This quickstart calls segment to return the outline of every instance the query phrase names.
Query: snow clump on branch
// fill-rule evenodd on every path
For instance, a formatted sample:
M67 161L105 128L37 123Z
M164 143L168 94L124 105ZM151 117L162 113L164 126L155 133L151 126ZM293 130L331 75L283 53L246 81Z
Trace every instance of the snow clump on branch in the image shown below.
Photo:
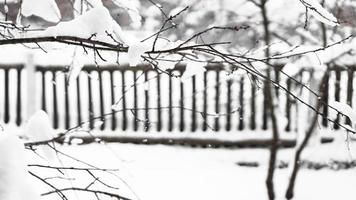
M42 34L42 36L71 36L75 37L82 38L92 39L104 42L116 44L118 42L126 44L127 43L126 38L119 24L114 21L109 12L104 6L97 6L88 11L81 15L70 21L65 22L61 22L55 26L50 27L45 30Z

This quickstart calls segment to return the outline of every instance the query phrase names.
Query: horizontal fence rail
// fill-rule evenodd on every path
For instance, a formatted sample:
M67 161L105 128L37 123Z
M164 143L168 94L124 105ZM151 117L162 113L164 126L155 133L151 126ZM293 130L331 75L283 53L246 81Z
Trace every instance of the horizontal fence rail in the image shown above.
M183 82L178 77L183 74L185 66L178 66L173 70L163 73L144 65L135 67L123 66L84 66L75 81L69 83L68 68L63 66L36 66L33 80L37 90L32 95L23 80L27 69L22 65L0 65L0 97L0 122L22 124L25 120L24 106L32 106L44 110L50 115L54 128L66 129L80 125L88 129L132 131L149 131L153 132L166 131L192 132L201 131L228 131L257 130L270 128L268 117L268 112L262 83L250 75L242 75L226 76L230 71L220 66L206 66L207 71ZM353 105L354 68L335 68L328 73L324 102L339 101ZM285 119L284 131L296 131L298 127L298 107L294 98L278 89L275 95L278 99L280 113ZM291 78L286 78L278 72L274 77L281 86L299 95L304 89ZM328 123L327 117L337 116L333 119L339 123L342 117L327 107L323 107L323 115L320 119L323 126L332 126L337 129L337 125ZM293 78L303 83L308 83L309 78L314 75L312 71L303 71ZM26 98L29 94L37 98L36 105L26 105Z

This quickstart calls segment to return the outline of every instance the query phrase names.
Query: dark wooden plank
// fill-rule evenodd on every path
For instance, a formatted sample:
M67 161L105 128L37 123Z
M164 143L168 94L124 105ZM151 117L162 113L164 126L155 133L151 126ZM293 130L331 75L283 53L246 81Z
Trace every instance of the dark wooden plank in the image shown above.
M173 102L172 97L173 99L172 94L172 74L173 73L169 72L169 92L168 90L169 96L169 104L168 113L169 111L168 116L168 131L172 131L173 129L173 119L174 115L173 117L172 100Z
M56 130L59 126L59 122L58 109L57 90L56 72L52 70L52 83L53 99L53 126Z
M227 83L227 95L226 112L227 113L226 120L226 128L225 126L226 131L230 131L231 129L231 111L232 113L231 104L231 92L232 80L228 80Z
M350 68L348 68L347 71L348 76L347 85L347 104L351 106L352 108L352 103L353 97L352 99L353 93L353 82L354 70ZM347 116L346 123L346 124L351 125L351 122L349 118Z
M275 81L277 84L278 85L280 82L280 74L281 66L277 65L274 66L274 71ZM275 88L275 92L277 99L279 96L279 88L278 86L273 87Z
M204 72L204 82L203 99L203 112L202 116L203 120L202 129L204 131L206 131L208 127L207 114L207 110L208 104L207 97L208 93L207 95L208 90L207 85L207 73L209 72Z
M341 75L341 71L338 69L336 69L335 72L335 78L336 76L335 85L335 101L340 102L340 92L341 88L340 85ZM340 115L338 112L336 119L334 120L336 123L334 123L334 129L339 129L339 125L338 124L336 124L340 122Z
M122 109L123 107L122 116L122 130L124 130L124 132L127 128L127 113L126 109L127 111L126 102L126 87L125 83L126 85L125 76L125 70L121 70L121 74L122 78L121 77L122 83L121 81L122 87Z
M161 87L160 74L157 70L157 131L161 131L162 129L162 115L161 111L162 113L161 104Z
M227 148L268 148L273 141L270 139L252 139L230 140L213 139L202 138L186 137L182 138L168 137L160 137L148 138L144 136L135 137L125 136L102 136L98 137L82 136L72 136L68 139L70 144L72 140L79 139L83 141L82 145L83 144L87 144L94 143L97 138L108 143L130 143L137 144L154 145L158 144L171 145L180 145L196 147L207 148L220 148L218 147ZM296 143L296 139L281 139L277 142L279 148L290 148L295 147ZM333 138L324 137L320 139L321 144L333 142ZM61 140L57 142L63 143Z
M115 103L115 93L114 76L114 71L110 70L112 71L109 71L110 75L110 84L111 100L111 105L114 105ZM112 111L111 120L111 130L116 130L117 126L116 117L116 113L113 109Z
M180 84L180 102L179 100L180 104L179 106L180 108L180 114L179 125L179 129L182 133L185 129L185 118L184 105L185 107L184 102L184 85L181 81ZM181 76L183 73L183 71L181 71Z
M197 121L196 116L196 78L194 75L192 78L192 112L191 119L192 117L191 126L191 131L194 132L195 132L197 128L196 119Z
M3 65L0 65L0 69L3 70L9 69L7 70L12 69L17 69L15 70L19 69L23 69L24 67L24 65L22 64L7 64Z
M46 103L47 105L46 98L46 78L45 74L46 76L46 71L41 71L41 77L42 93L42 97L41 95L42 100L41 105L41 109L46 112L47 112L47 107Z
M102 73L103 71L102 70L98 70L99 82L99 97L100 109L100 113L101 117L100 118L102 122L101 127L100 125L100 130L104 130L105 129L106 121L104 115L105 114L104 107L105 107L104 96L103 88Z
M90 73L92 72L88 72L87 81L88 79L88 103L89 117L88 115L89 119L89 128L92 129L94 128L94 116L93 103L92 99L93 101L92 86Z
M79 74L76 80L76 84L77 100L77 121L78 125L80 125L81 127L82 119L81 104L81 91L80 80L79 76L80 76Z
M215 91L215 112L217 116L220 112L220 70L218 69L214 72L216 72ZM215 116L214 131L219 131L220 127L219 120L219 119L218 115L216 118Z
M262 128L263 130L267 130L268 128L268 114L269 110L268 107L267 90L268 87L265 85L269 84L269 82L264 80L263 83L263 106L262 123Z
M4 92L4 122L7 123L9 122L10 118L10 109L9 92L9 69L7 68L5 69L4 70L4 87L5 85Z
M65 105L65 128L68 129L70 128L70 115L69 100L68 85L69 87L68 82L68 78L67 73L64 77L64 89Z
M147 88L144 92L145 98L145 118L144 127L144 131L149 131L150 127L149 109L149 91ZM148 78L148 73L150 73L146 70L144 73L145 83L148 84L147 82L149 81Z
M138 112L139 112L137 108L138 103L137 92L137 71L134 71L133 74L134 81L133 85L134 89L133 87L134 95L134 102L133 117L134 115L133 127L134 131L137 131L138 129L138 123L139 121L138 116Z
M241 77L240 82L239 99L240 109L238 113L239 113L239 118L238 122L239 120L238 130L243 130L244 128L244 109L245 111L244 104L244 77Z
M250 128L251 130L255 130L256 128L256 89L257 85L255 84L258 84L254 81L252 81L251 84L251 102L250 107L251 111L250 122ZM256 77L252 76L252 79L255 80L256 80Z
M323 88L324 88L324 95L322 99L323 101L326 105L328 104L329 90L329 86L330 72L328 71L326 75L326 77L325 84ZM328 125L328 112L329 114L328 106L323 106L323 112L322 125L325 127L329 126Z
M21 84L21 80L22 76L21 77L22 69L23 68L18 68L17 71L17 92L16 109L16 125L20 125L22 121L21 110L22 112L22 105L21 107L22 102L23 98L22 100Z

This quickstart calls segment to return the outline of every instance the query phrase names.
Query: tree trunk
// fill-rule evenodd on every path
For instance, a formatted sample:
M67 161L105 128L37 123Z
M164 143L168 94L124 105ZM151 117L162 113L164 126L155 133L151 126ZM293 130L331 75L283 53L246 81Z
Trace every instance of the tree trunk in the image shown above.
M308 142L311 137L313 132L316 127L319 115L318 112L315 112L310 125L301 144L297 149L294 158L292 174L291 175L289 184L285 195L286 199L292 199L294 195L294 187L297 175L298 172L300 167L298 163L299 163L301 155ZM324 88L326 84L327 75L328 71L326 71L320 83L319 90L319 96L321 100L324 95ZM319 111L322 106L322 102L318 99L316 105L316 111Z
M277 124L277 121L274 108L273 89L271 86L270 80L272 80L270 66L268 66L267 71L267 80L264 81L265 87L265 93L266 103L268 110L267 110L271 120L272 126L272 142L270 148L270 156L267 175L266 184L269 200L275 200L274 185L273 180L276 162L277 158L278 144L279 136L279 132ZM266 58L270 57L270 51L269 47L270 43L270 37L269 24L266 7L267 0L261 0L260 9L261 7L261 12L263 20L264 36L265 45L267 46L265 53ZM267 65L269 64L269 60L267 60Z

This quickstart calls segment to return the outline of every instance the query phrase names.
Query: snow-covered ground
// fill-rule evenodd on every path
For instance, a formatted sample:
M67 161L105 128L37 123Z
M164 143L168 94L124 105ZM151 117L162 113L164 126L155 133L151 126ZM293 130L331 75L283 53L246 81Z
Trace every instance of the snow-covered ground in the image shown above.
M106 180L115 186L120 186L120 191L128 196L134 197L127 187L121 180L125 181L141 200L196 200L200 199L209 200L221 199L225 200L248 199L256 200L267 199L267 193L265 187L265 179L269 154L268 149L222 149L196 148L177 146L120 144L116 143L113 144L99 144L64 146L56 147L61 151L96 166L104 168L116 168L120 170L116 173L122 180L109 174L100 180ZM356 182L356 176L355 169L342 170L336 171L329 169L322 169L317 171L303 168L298 175L295 195L297 200L316 199L354 199L355 194L354 189ZM335 132L336 143L320 145L310 145L303 154L303 159L322 163L326 163L334 160L345 161L352 161L356 155L356 142L346 142L343 133ZM289 169L278 169L275 177L277 198L282 200L288 183ZM292 157L293 149L279 150L278 161L288 162ZM76 184L83 185L90 183L90 177L78 175L77 179L71 182L72 186ZM242 161L259 163L259 167L243 167L235 164ZM83 166L70 159L66 159L61 156L61 164L66 165ZM30 153L33 158L30 163L43 162L40 158ZM96 199L94 195L85 197L85 199ZM37 173L46 174L49 170L42 170ZM39 188L43 189L42 184L38 184ZM45 198L52 197L59 198L53 195ZM29 168L36 171L35 167ZM75 176L75 172L70 174ZM59 184L60 188L64 186ZM78 198L73 196L74 200Z

